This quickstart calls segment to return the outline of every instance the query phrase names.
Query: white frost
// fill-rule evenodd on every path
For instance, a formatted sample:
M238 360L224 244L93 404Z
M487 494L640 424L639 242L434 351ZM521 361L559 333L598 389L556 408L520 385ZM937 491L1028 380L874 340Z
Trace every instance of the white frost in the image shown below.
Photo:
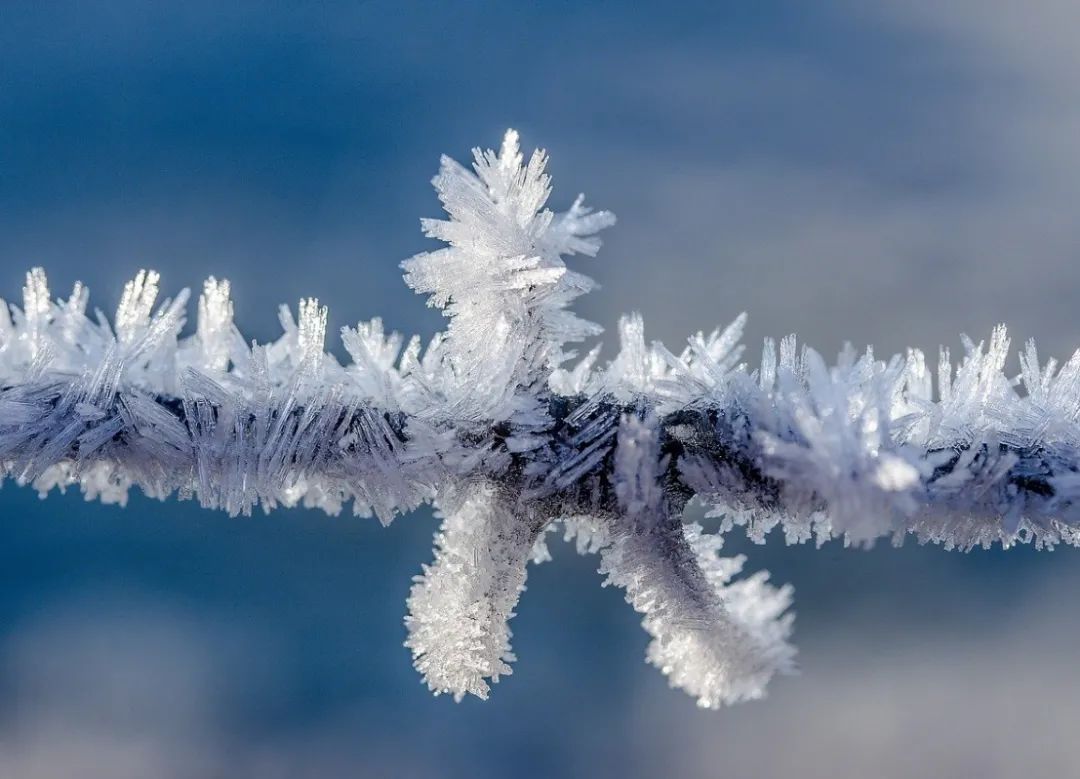
M674 351L647 339L640 315L625 316L619 324L620 351L604 366L597 346L573 366L571 347L600 331L568 310L594 283L566 266L565 257L597 254L599 231L615 223L611 213L586 209L580 195L563 214L546 208L551 189L543 151L524 159L516 132L509 131L499 152L476 150L472 172L446 157L433 182L449 218L423 220L425 233L446 245L405 261L405 281L448 317L447 329L425 345L385 331L379 318L342 329L348 365L326 352L327 310L313 298L280 312L283 335L272 344L248 344L234 325L230 284L210 278L198 301L193 334L184 336L187 291L159 303L159 275L143 270L127 285L113 320L87 314L88 291L77 283L68 299L52 299L43 270L27 274L21 307L0 303L0 467L3 475L44 493L77 485L88 498L123 504L132 485L159 499L173 494L236 514L297 504L378 517L382 523L427 501L443 514L434 561L416 580L409 598L408 645L428 686L438 694L487 696L490 684L511 672L510 620L524 586L527 563L550 559L546 536L559 522L581 553L599 553L606 582L622 588L652 637L647 658L705 707L761 696L771 675L792 668L790 588L770 586L764 573L738 578L744 560L718 557L723 533L741 525L757 541L779 527L788 542L837 538L856 545L910 534L954 548L1033 541L1040 546L1080 542L1080 352L1060 367L1026 346L1017 380L1003 373L1010 343L1003 326L984 344L964 339L964 357L956 366L943 349L935 378L917 349L885 360L846 348L834 366L792 337L766 341L758 365L747 366L741 341L745 316ZM695 495L721 520L718 534L682 522L682 508Z

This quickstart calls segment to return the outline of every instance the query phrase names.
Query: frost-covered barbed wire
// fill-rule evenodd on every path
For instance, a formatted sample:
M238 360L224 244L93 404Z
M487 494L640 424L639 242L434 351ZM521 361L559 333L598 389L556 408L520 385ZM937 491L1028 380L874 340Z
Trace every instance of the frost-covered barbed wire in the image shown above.
M284 335L273 344L247 344L234 325L229 282L206 281L193 334L182 338L188 292L157 306L158 274L144 271L126 286L112 326L100 312L87 316L88 291L77 283L69 299L53 301L41 270L28 273L21 307L0 305L0 458L4 475L45 492L78 484L87 497L123 504L132 485L159 499L175 494L236 515L298 504L390 519L429 501L442 513L434 562L414 580L406 623L416 666L433 692L487 697L490 683L511 672L510 627L529 563L549 559L546 535L558 527L584 552L600 552L605 583L622 587L653 639L647 658L705 707L761 696L771 675L792 669L790 588L769 585L765 572L737 579L744 560L719 557L723 533L742 525L755 541L779 527L789 543L837 538L857 544L907 535L960 548L1031 541L1043 547L1080 540L1080 352L1062 366L1040 363L1032 343L1022 352L1017 379L1003 373L1010 343L1002 327L986 343L966 341L957 366L943 350L935 381L918 349L884 361L846 348L834 367L792 337L766 342L756 368L748 367L740 342L745 317L710 335L696 334L679 354L645 340L641 318L629 315L620 322L621 351L600 368L597 347L570 368L571 347L600 331L566 308L593 283L565 266L564 256L595 254L613 215L588 209L579 197L565 214L545 209L550 190L542 151L525 163L512 130L498 153L477 151L473 173L445 157L434 184L450 219L423 221L425 232L448 246L405 261L406 281L449 318L448 329L426 345L385 332L379 319L342 329L347 366L325 351L326 309L310 298L280 312ZM681 521L685 503L696 495L722 520L717 534Z

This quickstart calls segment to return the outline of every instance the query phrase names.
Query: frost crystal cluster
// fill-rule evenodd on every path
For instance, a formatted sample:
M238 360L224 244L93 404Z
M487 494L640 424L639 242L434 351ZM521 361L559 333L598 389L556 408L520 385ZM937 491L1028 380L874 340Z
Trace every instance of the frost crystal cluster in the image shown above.
M68 299L53 300L41 270L28 273L21 307L0 305L0 461L4 475L41 491L78 485L87 497L123 504L132 485L159 499L175 494L236 515L299 504L389 520L428 501L441 513L434 560L417 576L408 600L407 644L425 681L436 694L487 696L490 683L511 672L511 619L530 564L548 560L547 533L559 529L583 552L598 553L605 582L622 589L652 638L647 659L706 708L761 696L772 674L792 669L790 588L770 585L764 572L741 577L742 559L721 557L722 534L740 525L757 541L777 527L789 542L838 538L858 545L907 535L960 548L1031 541L1041 546L1080 541L1080 352L1064 365L1040 364L1033 344L1024 349L1018 378L1003 373L1010 343L1002 327L985 343L966 340L958 365L943 350L934 379L920 350L883 360L847 349L834 367L791 337L765 342L760 361L749 367L740 344L744 317L709 335L695 334L678 354L645 339L639 316L621 320L621 351L602 368L595 348L574 365L571 347L600 331L567 309L593 282L566 267L564 257L595 254L613 215L588 209L580 198L563 214L545 208L551 189L542 151L525 161L511 130L498 153L476 151L472 172L445 157L434 183L449 219L423 221L425 232L446 246L404 262L405 280L450 319L446 331L425 345L384 332L379 318L342 329L347 366L325 351L326 309L310 298L280 312L283 334L275 343L249 346L234 326L229 282L209 279L199 299L194 333L182 338L188 293L158 304L158 274L142 271L127 285L112 325L99 313L87 316L88 291L77 283ZM720 519L718 533L682 521L683 507L696 495Z

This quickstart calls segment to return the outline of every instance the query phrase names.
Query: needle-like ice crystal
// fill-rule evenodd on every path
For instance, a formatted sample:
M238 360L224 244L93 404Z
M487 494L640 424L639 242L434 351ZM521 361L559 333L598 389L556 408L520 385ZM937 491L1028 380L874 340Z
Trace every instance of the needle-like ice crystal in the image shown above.
M87 317L88 291L78 283L68 300L52 300L42 270L28 273L21 307L0 305L0 460L4 475L41 491L78 485L87 497L123 504L132 485L159 499L175 494L236 515L298 504L389 520L429 501L442 516L433 563L417 576L408 601L408 646L427 685L438 694L488 696L490 683L511 672L510 627L529 563L549 559L544 536L558 524L583 552L599 552L605 583L622 587L652 638L647 658L706 708L760 696L772 674L792 669L790 588L770 586L764 572L739 579L743 558L720 558L721 534L741 525L757 541L778 526L789 542L838 538L857 544L912 535L953 548L1032 541L1041 547L1080 540L1080 352L1062 366L1040 365L1033 343L1022 352L1019 378L1003 374L1010 341L999 327L987 343L964 340L965 355L956 367L943 350L935 383L919 350L884 361L846 349L834 367L791 337L765 343L758 367L747 367L740 342L744 316L710 335L696 334L679 354L646 340L639 316L620 322L621 351L603 368L595 348L574 366L570 346L600 332L567 309L593 282L564 265L568 255L595 255L613 215L588 209L580 196L564 214L545 209L551 186L542 151L524 161L515 131L508 131L499 152L477 150L472 172L445 157L434 183L449 219L423 221L425 232L447 245L404 262L406 282L449 318L447 329L425 346L385 332L379 319L342 329L347 366L325 352L326 309L312 298L280 311L284 334L276 343L249 346L234 325L229 283L209 279L198 302L195 332L182 338L188 292L157 305L159 275L142 271L126 287L112 326L100 313ZM721 518L719 534L681 520L686 502L696 495Z

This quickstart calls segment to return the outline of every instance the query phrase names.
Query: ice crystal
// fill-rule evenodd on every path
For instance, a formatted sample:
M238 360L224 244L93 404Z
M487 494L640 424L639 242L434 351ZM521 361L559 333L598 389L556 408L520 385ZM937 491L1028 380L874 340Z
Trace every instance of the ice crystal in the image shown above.
M123 504L132 485L159 499L175 494L236 515L298 504L380 518L383 523L426 502L442 516L433 562L417 576L408 600L407 645L429 689L455 697L489 695L489 685L511 672L510 625L530 564L550 559L547 534L559 526L581 553L598 553L605 583L622 588L652 638L647 659L706 708L761 696L771 675L792 669L790 588L771 586L764 572L740 577L744 559L719 557L724 534L739 526L757 540L779 527L788 542L915 537L959 548L1032 541L1041 547L1080 541L1080 352L1062 366L1040 363L1033 343L1022 352L1019 378L1003 374L1010 343L1002 327L985 343L964 339L964 356L957 366L943 350L935 380L919 350L885 360L847 348L833 367L792 337L766 341L757 367L748 367L740 342L745 316L709 335L695 334L678 354L646 339L641 317L627 316L619 324L621 349L605 367L598 364L599 346L570 367L571 347L600 331L567 308L593 282L565 265L566 256L597 254L599 231L615 223L612 214L588 210L580 196L563 214L545 208L551 190L543 151L525 160L512 130L498 152L477 150L472 172L445 157L433 182L449 218L423 221L424 232L446 245L404 262L406 282L448 317L448 328L425 345L385 331L379 318L342 329L347 366L325 351L327 312L314 298L281 309L282 337L273 344L248 344L234 325L230 283L209 278L198 301L194 334L183 336L188 291L158 305L159 276L143 270L126 286L112 325L103 316L87 317L88 292L78 283L67 300L53 300L41 269L28 273L21 307L0 305L0 461L4 476L46 492L78 485L86 497ZM682 520L684 506L695 495L721 520L717 533Z

